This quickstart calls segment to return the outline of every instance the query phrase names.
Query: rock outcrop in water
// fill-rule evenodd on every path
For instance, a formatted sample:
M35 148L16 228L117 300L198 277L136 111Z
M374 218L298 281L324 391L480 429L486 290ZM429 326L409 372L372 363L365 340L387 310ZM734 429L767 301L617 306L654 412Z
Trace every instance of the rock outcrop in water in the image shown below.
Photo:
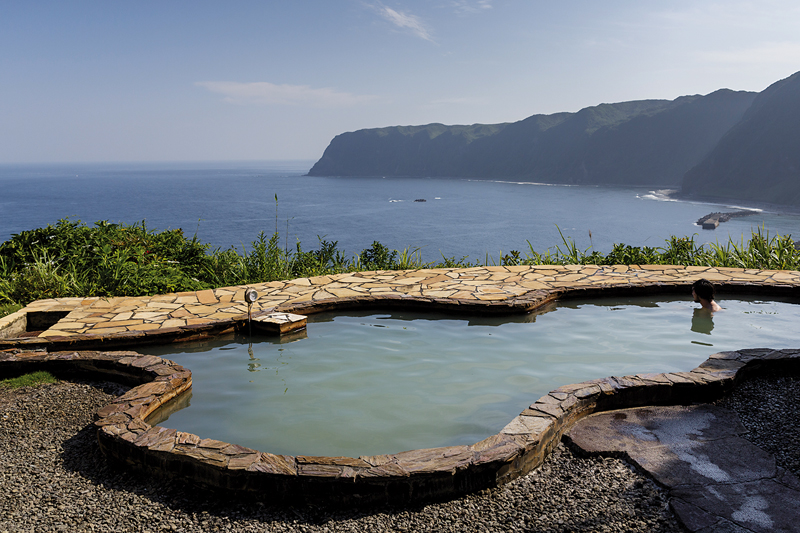
M399 126L344 133L334 138L308 175L345 176L410 176L465 177L568 184L600 184L677 186L687 171L701 161L731 127L738 122L756 97L756 93L723 89L705 96L686 96L671 100L647 100L600 105L572 113L532 116L519 122L489 125L451 126L432 124L421 126Z

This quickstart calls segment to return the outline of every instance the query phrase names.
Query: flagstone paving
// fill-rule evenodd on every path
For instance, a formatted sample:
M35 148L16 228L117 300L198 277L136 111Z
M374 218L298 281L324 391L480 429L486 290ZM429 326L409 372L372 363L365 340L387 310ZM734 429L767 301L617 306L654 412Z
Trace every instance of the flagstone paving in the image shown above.
M258 292L260 298L251 306L252 317L276 311L301 313L345 306L377 303L422 305L478 313L511 313L528 311L566 292L593 292L597 289L653 288L659 290L667 290L690 285L695 280L705 278L722 287L754 290L759 287L792 289L800 287L800 272L664 265L601 266L589 265L541 265L537 266L497 266L451 269L432 269L362 272L263 283L248 285ZM61 313L66 315L37 335L41 339L54 341L87 340L96 337L129 339L133 345L144 334L191 332L201 326L230 325L247 317L248 307L244 300L245 285L145 297L67 298L35 301L13 315L0 319L0 330L21 316L38 313Z
M641 406L694 404L717 399L745 375L769 369L799 371L800 350L753 349L718 353L692 371L603 378L560 387L533 403L498 433L472 445L420 450L361 458L280 456L148 424L147 415L191 387L191 372L170 361L131 352L74 351L81 343L105 346L183 340L236 327L250 314L261 326L283 331L297 318L291 315L345 307L402 305L479 313L517 313L531 310L555 298L570 295L596 296L608 294L678 292L685 294L696 279L711 279L719 289L760 294L800 295L800 272L723 268L649 265L635 266L549 265L363 272L249 285L261 295L250 310L244 300L245 286L146 297L72 298L37 301L0 321L0 358L7 368L25 369L31 366L121 376L138 385L97 413L98 438L105 453L129 466L217 487L300 501L321 498L339 502L418 501L449 496L504 483L536 468L575 422L594 413ZM800 486L781 475L778 483L789 487L777 496L773 485L749 492L743 501L737 492L718 506L707 497L728 488L704 485L687 493L682 480L674 483L681 518L690 529L708 531L724 517L736 531L736 524L753 523L764 531L776 524L794 526L796 515L766 515L760 497L795 510ZM676 469L657 459L667 452L642 447L642 458L654 457L667 477ZM664 439L676 445L673 455L683 452L682 437L662 431ZM667 415L669 427L695 423L682 415ZM32 324L45 324L35 338L25 338ZM597 417L598 428L614 428ZM756 478L742 475L742 487Z
M768 532L779 531L796 531L800 516L800 479L776 464L775 457L741 437L747 431L733 411L707 404L689 406L643 407L594 414L577 422L568 432L569 440L585 452L622 454L670 492L670 504L683 525L691 532L736 531Z

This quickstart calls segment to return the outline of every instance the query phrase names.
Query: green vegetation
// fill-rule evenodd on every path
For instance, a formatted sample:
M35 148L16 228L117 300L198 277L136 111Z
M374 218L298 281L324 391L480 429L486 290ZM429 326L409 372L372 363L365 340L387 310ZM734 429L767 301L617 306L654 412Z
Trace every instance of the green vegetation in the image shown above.
M800 71L787 78L777 82L761 92L743 117L698 164L684 175L680 193L685 197L721 197L753 202L762 202L800 206L800 149L800 93Z
M770 235L767 230L760 228L746 240L743 234L741 242L712 243L701 245L695 242L693 237L669 237L663 247L635 247L623 244L615 244L607 255L590 249L580 251L573 241L563 235L559 229L564 247L557 246L554 251L548 250L543 253L538 253L529 245L529 251L524 258L516 250L503 257L501 264L509 265L560 264L593 264L597 265L632 264L660 264L761 269L797 270L800 266L800 254L795 248L791 236Z
M355 271L389 269L411 269L425 266L418 250L393 251L377 242L350 259L337 248L337 242L320 240L318 250L305 251L298 242L294 249L282 248L278 232L268 237L263 231L248 248L220 250L183 235L182 230L155 231L147 229L144 223L129 225L101 221L89 226L81 222L62 219L53 225L19 233L0 245L0 305L8 313L33 300L51 298L87 296L127 296L160 294ZM450 260L453 265L467 263Z
M429 263L423 261L419 250L391 250L376 241L370 247L351 257L338 249L336 241L320 240L318 249L305 251L298 242L293 249L281 248L279 232L268 237L263 231L247 249L212 249L195 237L187 238L181 230L155 231L147 229L144 223L129 225L101 221L89 226L81 222L62 219L53 225L19 233L0 245L0 317L36 299L87 296L134 296L186 291L357 271L463 267L480 265L452 257ZM500 258L499 265L568 264L670 264L771 269L800 269L800 258L789 236L772 236L760 229L747 240L698 246L693 237L668 239L663 247L634 247L618 243L607 255L590 248L581 252L570 238L562 236L563 245L537 253L530 244L528 253L512 251ZM484 265L498 264L487 255Z
M31 386L47 383L57 383L58 380L51 374L45 371L38 371L13 378L0 380L0 388L8 388L13 389L22 387Z
M8 315L13 313L22 308L22 305L14 303L7 303L3 304L0 304L0 318ZM2 283L2 280L0 280L0 283Z

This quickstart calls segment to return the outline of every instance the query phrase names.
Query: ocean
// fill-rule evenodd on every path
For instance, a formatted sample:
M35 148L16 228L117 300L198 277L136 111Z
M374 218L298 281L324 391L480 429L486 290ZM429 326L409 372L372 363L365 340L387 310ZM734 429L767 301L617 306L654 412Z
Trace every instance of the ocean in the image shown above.
M299 240L305 250L315 249L320 239L338 242L339 249L352 256L377 241L392 249L419 249L426 262L450 257L499 262L499 258L513 249L525 253L531 247L538 252L563 244L559 232L575 241L579 248L608 252L615 242L639 246L662 246L669 236L695 236L696 242L737 241L761 226L771 233L800 237L800 215L764 210L753 216L733 219L714 230L702 230L694 222L710 212L735 210L738 206L672 200L657 191L641 188L569 186L449 178L319 177L304 176L314 161L263 162L0 165L0 243L16 233L52 224L63 217L90 223L101 220L130 223L145 221L147 228L160 230L180 228L217 248L246 247L263 231L270 235L278 229L282 245L293 249Z

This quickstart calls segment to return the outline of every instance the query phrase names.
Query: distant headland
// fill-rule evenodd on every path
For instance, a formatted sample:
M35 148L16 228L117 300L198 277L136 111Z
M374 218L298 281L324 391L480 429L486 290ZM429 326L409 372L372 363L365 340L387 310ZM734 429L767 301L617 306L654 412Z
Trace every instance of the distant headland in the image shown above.
M462 177L560 184L645 186L678 188L677 198L712 198L800 206L800 71L758 93L723 89L704 95L683 96L673 100L646 100L597 105L572 113L534 115L518 122L497 124L397 126L362 130L336 135L308 175L316 176Z

